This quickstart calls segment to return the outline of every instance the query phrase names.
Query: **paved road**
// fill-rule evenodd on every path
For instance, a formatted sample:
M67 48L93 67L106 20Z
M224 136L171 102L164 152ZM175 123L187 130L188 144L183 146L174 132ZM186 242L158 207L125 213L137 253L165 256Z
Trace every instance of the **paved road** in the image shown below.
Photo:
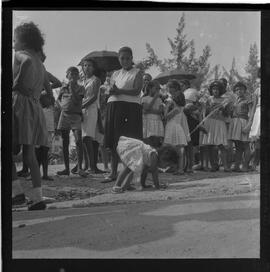
M253 193L235 196L186 200L156 201L143 203L85 208L61 209L31 212L13 212L13 258L236 258L259 258L259 194Z

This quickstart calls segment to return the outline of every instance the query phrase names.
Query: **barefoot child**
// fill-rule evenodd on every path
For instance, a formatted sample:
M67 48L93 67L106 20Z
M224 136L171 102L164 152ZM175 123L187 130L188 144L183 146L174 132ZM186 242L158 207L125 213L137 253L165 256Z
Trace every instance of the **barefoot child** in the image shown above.
M224 86L220 81L215 81L210 84L209 90L210 96L207 101L206 106L206 112L208 117L205 122L205 127L209 134L204 134L202 142L203 145L207 145L209 149L210 161L211 167L211 171L214 172L219 170L218 159L218 150L222 151L221 152L221 158L224 168L225 173L229 171L227 164L227 151L225 147L228 145L227 139L228 133L225 121L229 114L225 98L221 97L225 91Z
M158 167L165 168L173 163L176 164L178 160L177 152L170 146L162 147L156 150L150 146L139 140L132 138L121 136L118 143L117 151L121 160L124 165L124 168L119 175L115 184L112 190L115 193L119 193L125 191L129 186L132 179L134 175L141 175L141 185L143 189L148 187L145 183L148 172L152 173L153 182L156 189L165 188L167 187L167 185L159 183L158 174Z
M155 148L159 147L161 143L161 140L164 136L164 128L163 123L161 117L162 112L163 114L163 105L160 96L159 92L160 90L160 86L158 82L154 80L149 82L146 88L147 95L142 98L143 114L143 137L145 142L151 146Z
M248 121L249 103L245 96L247 89L246 85L241 82L237 82L234 87L234 91L236 94L237 98L233 106L232 120L231 120L229 128L228 139L233 141L235 145L236 150L235 161L235 165L231 170L236 172L240 172L240 165L243 161L242 167L242 171L248 171L248 158L250 157L249 136L249 131L245 131ZM242 158L244 154L244 159Z
M83 152L82 133L81 127L82 117L82 102L85 92L85 87L78 85L79 75L79 70L75 67L71 67L67 69L66 76L69 81L67 85L62 87L59 94L58 99L61 105L61 112L59 120L57 129L61 131L63 142L63 153L64 157L65 169L57 172L57 175L70 175L69 162L69 138L70 130L74 131L73 132L76 143L76 147L78 162L78 174L83 177L86 177L87 174L82 169Z
M183 111L185 104L185 99L184 95L180 90L180 86L177 81L173 80L168 82L167 86L169 91L172 96L173 101L167 104L165 111L165 115L166 121L164 143L169 144L175 147L179 155L179 162L177 171L173 174L181 175L184 174L184 162L185 148L190 140L188 124L187 119Z

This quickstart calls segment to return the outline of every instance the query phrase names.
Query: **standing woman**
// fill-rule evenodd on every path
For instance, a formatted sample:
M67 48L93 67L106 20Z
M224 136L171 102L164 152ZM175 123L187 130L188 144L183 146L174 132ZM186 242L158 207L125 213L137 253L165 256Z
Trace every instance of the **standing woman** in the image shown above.
M94 174L105 173L101 170L97 166L99 145L103 140L103 135L99 132L98 121L98 110L100 106L99 104L100 90L101 80L97 77L98 69L96 62L92 59L85 59L82 66L84 75L84 85L86 92L84 97L82 106L83 110L83 114L82 131L83 141L86 147L90 163L91 170Z
M23 145L23 155L30 170L32 180L33 188L31 196L32 204L27 208L30 210L42 210L47 207L43 200L42 196L41 179L39 166L35 154L35 145L47 146L48 140L48 136L44 114L39 102L39 99L44 86L50 96L53 97L50 85L46 76L46 71L40 59L39 52L43 51L44 39L38 27L32 22L19 25L14 32L14 46L15 54L13 72L13 101L12 110L13 122L12 126L13 138L13 145ZM12 176L14 192L12 200L13 205L26 198L24 195L17 178L15 165L13 162Z
M124 136L138 139L142 139L142 107L140 103L140 96L143 84L143 79L142 74L139 69L133 67L133 56L131 48L127 47L122 47L119 51L119 61L123 69L114 72L111 78L110 96L108 101L105 125L105 147L111 149L112 158L111 159L111 166L112 170L110 175L104 180L104 183L108 182L115 181L117 177L118 157L116 150L118 142L120 136Z

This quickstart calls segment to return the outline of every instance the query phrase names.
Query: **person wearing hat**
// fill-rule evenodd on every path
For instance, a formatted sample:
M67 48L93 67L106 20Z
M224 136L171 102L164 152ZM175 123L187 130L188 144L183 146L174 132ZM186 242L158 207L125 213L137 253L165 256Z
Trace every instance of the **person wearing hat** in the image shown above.
M188 89L189 89L191 85L190 86L190 81L186 79L182 79L184 80L180 80L179 82L182 93L183 92Z
M250 155L249 140L249 131L245 129L247 127L249 116L248 117L249 111L249 103L245 96L246 94L247 88L245 84L241 82L237 82L233 88L234 93L236 93L236 100L233 105L232 118L229 128L228 135L228 139L233 141L235 145L236 150L235 159L235 166L230 170L237 172L244 171L248 171L248 163L247 159ZM240 165L242 162L243 153L245 158L243 162L242 169L240 171Z
M228 134L226 124L225 122L226 118L229 114L228 107L225 103L225 98L221 96L226 92L223 84L219 81L215 81L210 84L209 89L210 96L206 103L206 111L207 117L205 121L205 127L208 133L203 135L202 144L208 146L210 162L211 166L211 171L214 172L219 170L218 159L218 150L220 150L222 163L224 167L224 171L227 172L231 170L228 168L227 159L227 152L226 147L228 143L227 134Z

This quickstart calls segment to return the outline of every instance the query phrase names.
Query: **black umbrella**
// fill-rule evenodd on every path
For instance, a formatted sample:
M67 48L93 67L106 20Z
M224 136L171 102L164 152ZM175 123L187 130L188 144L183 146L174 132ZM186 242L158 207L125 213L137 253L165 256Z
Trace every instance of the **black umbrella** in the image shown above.
M83 61L87 59L91 59L95 60L99 68L100 69L104 70L107 72L114 71L112 70L117 70L121 68L121 66L118 59L118 53L113 51L109 51L103 50L105 51L94 51L88 54L83 58L82 59L78 65L82 65Z
M167 71L163 72L158 75L155 79L161 84L165 84L171 79L175 79L179 80L186 79L191 80L196 78L196 76L195 75L184 71L179 69L175 69L177 70Z

